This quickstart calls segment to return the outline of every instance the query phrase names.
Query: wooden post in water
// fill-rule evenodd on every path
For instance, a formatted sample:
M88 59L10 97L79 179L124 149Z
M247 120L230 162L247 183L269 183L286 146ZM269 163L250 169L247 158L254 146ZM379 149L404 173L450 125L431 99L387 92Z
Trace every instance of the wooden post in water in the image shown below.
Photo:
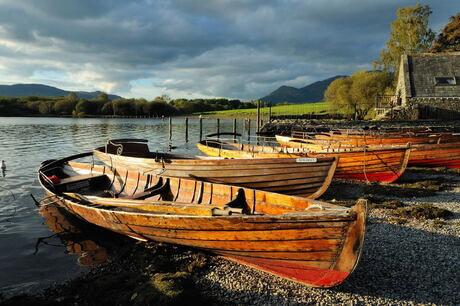
M217 134L221 133L220 132L220 119L218 119L220 118L216 119L217 130ZM218 138L221 136L217 135Z
M199 139L201 142L202 138L202 126L203 128L202 121L203 123L202 119L203 120L201 116L200 115L199 122Z
M272 112L272 104L270 101L269 106L269 117L268 121L271 122Z
M248 117L247 122L248 137L248 141L250 141L250 137L251 125L251 119L249 118Z
M185 118L185 140L188 144L188 118Z
M172 138L172 119L173 118L169 117L169 140L173 139Z
M236 118L234 118L233 121L233 134L234 134L233 138L233 142L236 142L236 137L235 133L236 135L237 125Z
M258 100L257 103L257 118L256 131L259 132L260 126L260 100Z

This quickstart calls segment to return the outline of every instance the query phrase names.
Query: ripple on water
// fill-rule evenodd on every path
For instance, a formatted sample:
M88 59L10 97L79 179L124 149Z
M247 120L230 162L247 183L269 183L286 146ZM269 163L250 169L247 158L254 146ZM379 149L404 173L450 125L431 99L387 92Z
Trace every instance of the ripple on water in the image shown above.
M178 148L174 152L184 154L200 154L195 145L199 138L198 120L189 120L189 143L185 143L185 128L184 119L173 119L173 139L169 140L168 120L154 119L83 119L61 118L1 118L0 123L0 160L5 160L7 168L6 177L0 177L0 271L9 277L0 277L0 292L7 295L24 291L36 290L55 281L61 281L74 276L82 269L76 262L79 255L69 255L60 240L52 237L53 245L41 244L38 252L34 254L38 238L54 235L44 223L43 217L38 213L30 194L39 199L44 195L37 181L36 170L42 161L71 155L90 150L105 143L108 139L121 138L141 138L148 139L151 150L165 151L171 143ZM203 125L203 135L216 132L215 121L204 120ZM221 121L220 131L232 131L231 121Z

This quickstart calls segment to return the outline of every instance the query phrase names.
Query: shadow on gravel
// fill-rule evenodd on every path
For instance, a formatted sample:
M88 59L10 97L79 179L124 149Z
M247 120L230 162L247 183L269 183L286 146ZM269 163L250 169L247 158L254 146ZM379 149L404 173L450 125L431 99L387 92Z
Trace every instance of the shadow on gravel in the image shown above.
M201 287L205 287L205 294L213 295L220 301L219 305L311 305L322 304L326 305L345 304L380 304L384 305L417 303L424 304L460 305L460 297L457 292L460 287L459 269L460 239L454 236L438 234L387 223L370 223L368 227L366 242L361 259L355 271L344 283L336 287L328 289L313 288L289 281L230 262L220 263L227 268L214 270L216 281L207 280L203 281ZM233 271L237 271L238 278L232 277Z
M400 179L393 183L368 183L360 181L334 180L326 192L319 199L333 203L337 200L344 201L353 201L360 197L373 196L379 198L391 199L429 197L437 196L439 192L451 190L460 187L460 176L458 173L443 169L409 168ZM447 200L445 202L453 201L457 202L457 199Z
M458 291L460 284L459 272L460 266L459 256L460 252L460 239L454 236L438 234L386 223L370 223L368 227L366 241L361 261L355 271L346 282L332 290L387 298L399 301L411 301L416 303L455 304L460 304L460 298Z

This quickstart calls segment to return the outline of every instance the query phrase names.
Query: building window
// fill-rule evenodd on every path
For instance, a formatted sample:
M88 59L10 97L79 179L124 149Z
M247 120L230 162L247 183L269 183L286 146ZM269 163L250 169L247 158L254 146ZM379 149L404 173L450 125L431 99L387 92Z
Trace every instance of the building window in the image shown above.
M456 77L435 77L435 84L438 85L457 85L457 82Z

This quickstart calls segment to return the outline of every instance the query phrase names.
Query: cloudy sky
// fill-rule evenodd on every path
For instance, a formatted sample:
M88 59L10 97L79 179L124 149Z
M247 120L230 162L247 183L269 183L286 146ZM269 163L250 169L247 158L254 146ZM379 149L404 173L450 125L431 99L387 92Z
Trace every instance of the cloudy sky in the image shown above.
M376 59L389 36L391 21L395 19L397 8L416 4L418 1L400 0L212 0L204 1L184 0L0 0L0 84L41 83L68 90L103 91L127 97L142 97L150 99L163 94L176 98L217 97L238 98L244 100L258 99L282 85L300 87L339 74L352 74L355 70L371 69L371 61ZM421 3L430 5L433 12L430 19L430 27L437 32L448 22L448 18L460 11L460 0L429 0Z

